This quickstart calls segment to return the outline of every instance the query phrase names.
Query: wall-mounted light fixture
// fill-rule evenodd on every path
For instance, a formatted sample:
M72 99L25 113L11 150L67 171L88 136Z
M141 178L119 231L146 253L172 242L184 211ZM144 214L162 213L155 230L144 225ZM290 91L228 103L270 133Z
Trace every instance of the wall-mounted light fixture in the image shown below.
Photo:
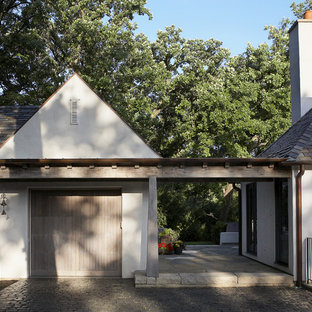
M2 193L0 199L1 197L0 204L2 207L2 211L1 215L6 215L5 207L7 206L7 198L5 193Z

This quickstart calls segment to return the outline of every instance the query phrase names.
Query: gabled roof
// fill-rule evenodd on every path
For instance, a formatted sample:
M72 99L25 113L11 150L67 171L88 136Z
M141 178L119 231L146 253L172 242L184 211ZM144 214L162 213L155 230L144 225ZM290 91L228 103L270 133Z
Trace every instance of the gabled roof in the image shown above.
M312 160L312 109L311 109L294 124L278 139L257 157L276 158L287 158L288 161L305 160Z
M33 106L24 106L13 109L12 107L2 107L3 113L0 119L0 158L9 159L54 158L52 159L75 158L79 159L90 158L156 158L161 157L117 114L114 109L99 97L78 74L74 74L54 93L39 107ZM71 122L73 100L75 104L76 123Z
M29 105L25 106L0 106L0 146L5 143L5 141L15 134L15 132L21 128L38 110L40 106Z

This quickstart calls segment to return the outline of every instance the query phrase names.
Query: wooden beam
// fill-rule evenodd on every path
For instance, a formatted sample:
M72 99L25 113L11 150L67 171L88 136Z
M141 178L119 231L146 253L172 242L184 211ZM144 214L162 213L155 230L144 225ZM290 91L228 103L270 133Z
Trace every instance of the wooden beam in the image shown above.
M149 193L148 212L147 245L147 258L146 275L149 277L155 277L155 278L159 276L158 257L158 237L157 214L157 181L156 176L150 176L149 179Z
M185 166L182 170L174 166L164 166L160 168L155 166L142 166L139 171L133 167L117 166L107 167L96 167L92 170L89 170L89 167L72 167L71 171L64 167L52 167L48 166L42 167L31 167L24 169L17 167L6 167L0 171L0 179L46 179L57 178L64 179L68 178L113 179L123 178L130 179L148 179L149 176L155 176L160 179L176 179L195 178L210 179L221 178L226 179L265 178L291 178L291 173L290 168L270 168L267 166L252 166L250 169L245 166L231 166L227 169L222 166L208 166L204 169L199 166Z
M227 162L232 166L242 166L250 163L254 165L269 165L270 163L287 165L291 164L284 158L118 158L106 159L108 158L100 159L102 158L96 159L93 158L89 159L0 159L0 165L15 166L20 166L24 164L27 164L31 166L42 166L46 165L57 166L61 165L65 166L68 164L75 166L86 166L90 165L103 166L109 166L113 165L124 166L133 166L138 164L141 166L155 166L159 165L166 166L177 166L180 164L187 166L217 165L223 165ZM312 164L311 160L309 164Z

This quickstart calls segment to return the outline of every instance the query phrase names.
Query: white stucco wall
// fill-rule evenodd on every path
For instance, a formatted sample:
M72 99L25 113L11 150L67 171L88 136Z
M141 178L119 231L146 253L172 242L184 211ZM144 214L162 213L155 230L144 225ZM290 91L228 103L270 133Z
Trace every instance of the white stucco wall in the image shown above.
M0 159L16 158L25 159L34 158L36 159L47 158L144 158L159 157L135 132L120 119L118 115L89 88L78 75L74 75L54 94L22 128L0 148ZM78 124L73 126L70 122L71 100L78 100Z
M307 168L302 178L302 240L303 244L302 248L303 254L302 253L303 264L302 269L303 267L303 280L306 281L307 255L307 250L306 245L307 241L307 237L312 237L312 168Z
M29 224L28 219L29 203L29 189L46 189L87 188L92 189L110 187L122 188L122 278L128 278L133 277L134 270L146 270L147 237L148 183L140 182L88 182L90 183L72 182L68 183L62 182L19 183L11 183L1 183L3 191L7 194L8 199L7 216L0 216L0 278L25 278L29 276Z
M0 216L0 278L23 278L27 277L28 246L27 242L28 232L28 228L27 193L27 189L20 185L12 185L8 190L1 182L2 189L6 194L8 199L7 216Z
M268 265L289 273L293 273L293 264L291 248L292 248L292 241L290 237L289 242L289 251L290 249L289 263L288 267L283 266L275 263L276 250L275 231L275 195L274 182L257 182L257 255L253 255L247 252L247 236L246 197L246 183L242 183L242 224L243 228L242 233L242 253L246 256ZM289 230L292 223L292 213L289 217ZM290 205L289 203L289 214L290 212ZM291 231L288 236L291 237Z
M312 20L298 20L298 23L294 26L290 32L290 60L291 82L291 92L292 114L292 121L294 123L310 109L312 108L312 90L311 86L312 80L311 81L312 61L312 44L311 40L312 28Z

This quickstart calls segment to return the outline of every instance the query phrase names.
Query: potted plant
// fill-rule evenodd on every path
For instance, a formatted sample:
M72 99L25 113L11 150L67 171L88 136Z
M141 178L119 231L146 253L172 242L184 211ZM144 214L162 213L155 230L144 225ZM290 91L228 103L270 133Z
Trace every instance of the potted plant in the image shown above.
M170 243L166 245L167 249L167 253L166 251L167 254L172 254L174 252L174 248L172 244Z
M167 244L163 243L158 243L158 253L162 255L169 254L171 254L174 250L174 248L171 243Z
M163 229L162 232L159 233L160 243L165 243L166 245L170 243L171 243L177 239L177 235L175 231L170 228L166 228L168 229Z
M166 252L166 248L167 250L166 244L162 243L158 243L158 252L160 255L164 255Z
M183 241L179 240L178 240L174 242L173 245L174 250L175 254L182 254L183 248L184 250L184 245Z

